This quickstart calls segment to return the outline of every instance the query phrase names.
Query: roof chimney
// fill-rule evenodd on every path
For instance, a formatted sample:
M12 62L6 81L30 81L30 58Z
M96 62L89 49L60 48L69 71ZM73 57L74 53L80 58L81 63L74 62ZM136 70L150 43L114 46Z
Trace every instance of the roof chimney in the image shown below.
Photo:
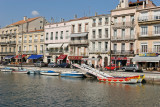
M95 12L95 16L97 16L97 12Z
M24 21L27 21L27 16L24 16Z
M77 19L77 14L75 14L74 18Z
M148 4L148 1L150 0L146 0L146 4Z

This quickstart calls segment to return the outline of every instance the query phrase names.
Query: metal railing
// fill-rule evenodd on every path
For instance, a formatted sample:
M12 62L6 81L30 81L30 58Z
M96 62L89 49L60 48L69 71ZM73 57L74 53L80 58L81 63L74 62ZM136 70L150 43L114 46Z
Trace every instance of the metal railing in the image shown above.
M96 23L92 23L92 27L95 27L96 25Z
M160 20L160 15L152 15L148 16L142 16L138 17L138 22L142 22L151 21Z
M96 54L101 53L99 54L104 53L108 54L109 51L106 49L107 50L102 49L104 50L100 49L98 50L94 49L96 50L93 49L89 50L89 53L95 53Z
M29 40L29 43L32 43L32 40Z
M152 37L155 36L153 37L160 36L160 31L151 31L147 32L139 32L137 33L138 37Z
M15 52L0 52L1 56L2 54L9 55L15 55L17 53Z
M38 39L34 39L34 42L37 43L38 41Z
M44 39L40 39L40 42L44 42Z
M114 28L118 28L125 27L133 27L135 25L134 21L129 21L131 22L126 22L114 23L115 24L111 26Z
M137 54L144 53L160 53L160 47L158 48L151 48L141 49L137 49Z
M124 36L117 36L119 37L115 36L112 36L111 40L113 41L114 40L134 40L135 39L134 35L126 35Z
M22 51L23 54L37 54L37 51Z
M111 52L112 54L121 55L123 54L128 55L134 54L134 50L112 50Z
M89 41L87 40L72 40L71 39L70 44L89 44Z
M8 43L12 44L16 44L16 41L11 41Z
M27 40L24 40L24 43L27 43Z

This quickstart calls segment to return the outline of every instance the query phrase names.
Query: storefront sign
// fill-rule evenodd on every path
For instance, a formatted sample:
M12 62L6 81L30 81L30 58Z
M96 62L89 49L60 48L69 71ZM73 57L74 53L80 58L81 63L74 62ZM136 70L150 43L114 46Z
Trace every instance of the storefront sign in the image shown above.
M127 60L127 57L111 57L112 60Z
M159 54L157 53L142 53L138 55L141 57L158 57Z
M81 60L82 58L82 56L69 56L68 59L71 60Z

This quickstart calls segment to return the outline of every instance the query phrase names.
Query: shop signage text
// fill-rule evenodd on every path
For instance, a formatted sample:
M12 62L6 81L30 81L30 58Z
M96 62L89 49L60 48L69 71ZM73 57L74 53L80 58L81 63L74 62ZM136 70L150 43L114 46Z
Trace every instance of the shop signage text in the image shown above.
M142 53L140 54L139 55L139 56L144 57L156 57L160 54L156 53Z

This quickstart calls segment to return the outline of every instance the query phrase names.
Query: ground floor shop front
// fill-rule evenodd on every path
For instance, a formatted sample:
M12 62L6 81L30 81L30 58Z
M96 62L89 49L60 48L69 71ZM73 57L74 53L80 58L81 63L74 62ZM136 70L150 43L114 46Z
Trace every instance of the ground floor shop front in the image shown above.
M140 55L136 55L133 59L134 63L135 63L142 67L142 69L149 70L149 71L154 70L158 70L159 67L160 69L160 55L156 54L155 55L151 54L154 56L148 56L146 53L144 56Z

